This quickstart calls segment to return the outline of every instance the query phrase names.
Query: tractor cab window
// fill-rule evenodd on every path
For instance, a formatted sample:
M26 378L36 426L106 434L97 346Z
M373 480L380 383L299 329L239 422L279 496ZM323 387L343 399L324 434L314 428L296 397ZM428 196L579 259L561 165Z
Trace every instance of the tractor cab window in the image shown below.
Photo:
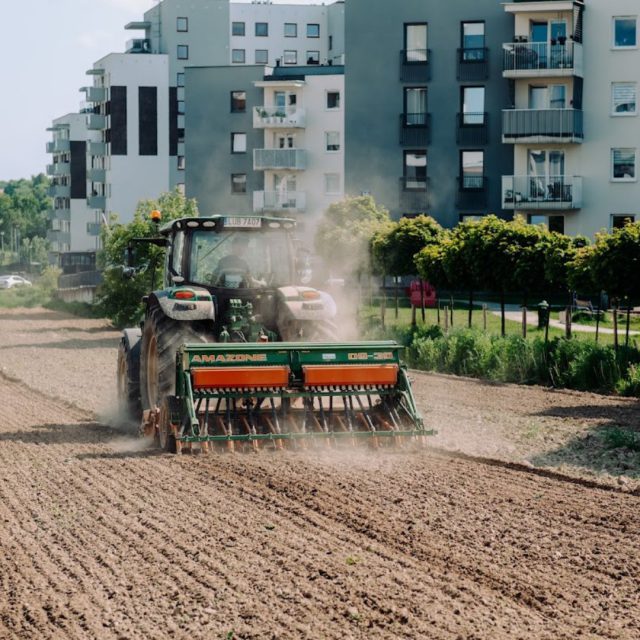
M292 280L290 246L287 234L281 230L263 230L259 232L249 232L242 230L226 230L221 232L194 231L191 244L191 281L198 284L231 289L244 288L277 287L289 284Z
M183 276L182 262L183 256L185 234L181 230L175 234L172 246L172 249L166 253L166 260L167 262L165 272L170 281L164 284L168 286L172 286L171 276Z

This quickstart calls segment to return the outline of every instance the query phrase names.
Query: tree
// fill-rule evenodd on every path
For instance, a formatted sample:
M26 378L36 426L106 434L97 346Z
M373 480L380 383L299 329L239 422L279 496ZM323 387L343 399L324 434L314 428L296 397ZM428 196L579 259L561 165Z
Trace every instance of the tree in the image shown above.
M359 275L371 272L370 246L373 236L390 222L389 212L383 206L378 206L372 196L360 196L347 198L329 206L318 226L315 237L315 248L317 253L324 261L327 268L332 272L340 274L348 274L355 273Z
M102 228L101 236L104 249L98 254L98 266L104 270L104 280L98 292L97 304L101 313L112 320L117 327L121 327L133 324L140 320L143 310L141 299L157 285L157 273L160 267L163 250L151 244L141 243L135 247L136 273L130 278L124 278L122 269L128 245L133 238L142 238L156 235L156 228L150 219L150 212L156 209L161 211L163 223L182 217L198 217L198 212L195 200L188 200L176 190L162 195L156 200L146 200L139 203L134 215L133 221L127 224L118 224L115 216L110 226Z

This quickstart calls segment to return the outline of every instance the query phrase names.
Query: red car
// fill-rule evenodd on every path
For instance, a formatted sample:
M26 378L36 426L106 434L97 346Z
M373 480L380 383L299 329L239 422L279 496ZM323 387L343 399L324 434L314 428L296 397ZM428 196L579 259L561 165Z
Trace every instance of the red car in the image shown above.
M413 280L410 284L408 291L411 306L416 307L421 307L422 301L424 299L424 307L433 308L437 305L436 290L428 281ZM422 283L422 294L421 291L421 281Z

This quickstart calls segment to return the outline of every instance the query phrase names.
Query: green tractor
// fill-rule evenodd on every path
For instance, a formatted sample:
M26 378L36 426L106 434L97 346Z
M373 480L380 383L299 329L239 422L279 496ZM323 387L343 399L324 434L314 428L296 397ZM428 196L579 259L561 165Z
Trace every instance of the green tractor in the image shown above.
M363 436L426 435L395 343L337 343L336 306L330 295L307 286L310 278L309 261L295 249L293 219L262 216L221 216L182 218L162 226L157 237L137 240L165 247L164 287L145 296L145 316L140 328L125 329L119 345L117 375L120 406L134 419L142 419L142 431L168 450L180 452L185 448L207 450L210 442L247 443L254 447L266 440L281 448L285 441L304 441L318 436L330 442L346 437L356 441Z

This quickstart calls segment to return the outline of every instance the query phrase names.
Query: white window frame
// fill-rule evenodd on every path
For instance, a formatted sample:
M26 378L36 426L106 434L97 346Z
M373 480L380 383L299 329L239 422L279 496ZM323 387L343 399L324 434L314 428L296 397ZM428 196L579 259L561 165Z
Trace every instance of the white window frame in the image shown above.
M231 60L232 64L245 64L246 62L246 50L244 49L232 49L232 53ZM241 53L242 60L234 60L235 54L239 54Z
M231 132L231 154L242 154L247 152L247 134L244 132Z
M284 23L283 34L285 38L296 38L298 34L297 33L297 23ZM293 34L287 34L287 27L290 27L293 26Z
M297 50L284 50L283 55L283 64L288 65L296 65L298 64L297 60L298 54Z
M340 139L340 131L325 131L325 151L328 153L336 153L340 152L341 148Z
M610 221L609 228L611 232L614 228L613 222L615 218L630 218L631 223L635 222L637 218L637 214L617 213L611 213L610 216Z
M611 115L615 117L622 117L637 116L638 113L637 108L637 82L611 82ZM615 89L618 87L633 87L633 97L634 111L624 111L620 112L616 111ZM621 100L618 104L625 104Z
M637 182L637 148L625 147L617 147L611 149L611 154L610 163L611 161L610 180L613 182ZM633 151L634 161L634 177L614 177L614 157L616 151Z
M267 49L256 49L254 53L254 58L255 64L268 64L268 56L269 50ZM258 60L258 54L264 54L264 60Z
M185 156L183 155L178 155L177 158L177 169L183 171L181 170L185 170L186 163L185 162Z
M339 173L325 173L324 176L324 191L326 195L341 195L341 182ZM336 190L332 190L332 185L332 181L336 181L333 184L336 185Z
M613 16L612 19L611 45L612 49L621 50L638 49L638 16L632 15L626 15L624 16ZM636 33L635 38L635 43L630 45L618 45L615 40L616 36L615 33L616 21L621 20L630 20L630 19L635 21L635 29Z

